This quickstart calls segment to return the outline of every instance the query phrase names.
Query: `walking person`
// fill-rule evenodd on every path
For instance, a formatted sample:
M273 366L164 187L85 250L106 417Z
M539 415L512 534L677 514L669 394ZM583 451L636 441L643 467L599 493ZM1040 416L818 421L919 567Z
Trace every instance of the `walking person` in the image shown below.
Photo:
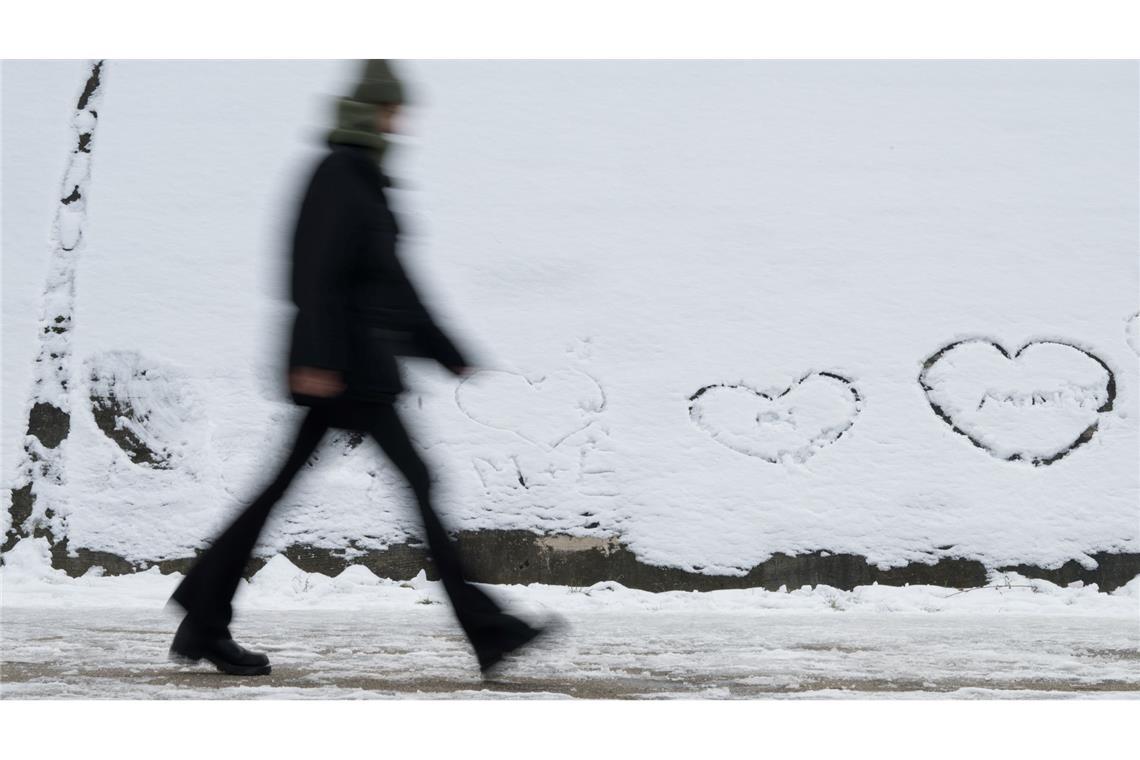
M290 452L276 477L203 553L170 598L186 611L170 649L172 659L195 661L206 659L227 674L268 675L271 667L267 656L236 644L230 633L232 598L268 516L330 427L370 433L410 486L423 523L428 546L457 619L470 642L485 676L505 656L545 631L502 611L492 598L468 581L461 558L433 508L430 472L413 447L393 404L403 388L395 356L407 354L432 358L460 377L470 371L466 358L431 318L396 256L397 226L382 189L388 184L381 167L386 141L405 93L386 61L372 60L364 63L362 78L351 96L338 101L338 124L328 137L329 151L314 172L302 202L293 239L292 298L297 307L289 356L289 386L294 403L308 407Z

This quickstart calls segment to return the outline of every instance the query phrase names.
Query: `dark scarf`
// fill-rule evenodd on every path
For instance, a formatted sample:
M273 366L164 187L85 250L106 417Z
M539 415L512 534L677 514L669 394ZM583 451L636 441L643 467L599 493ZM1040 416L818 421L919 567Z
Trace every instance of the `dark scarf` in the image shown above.
M382 161L388 142L382 133L376 131L376 105L341 97L337 104L337 125L328 135L327 141L331 144L354 145L369 148L378 164Z

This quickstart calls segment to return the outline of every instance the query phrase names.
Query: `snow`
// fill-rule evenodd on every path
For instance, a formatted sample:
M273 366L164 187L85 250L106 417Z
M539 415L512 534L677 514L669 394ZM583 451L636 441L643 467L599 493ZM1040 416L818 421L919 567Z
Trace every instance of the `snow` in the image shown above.
M1001 615L1011 614L1107 617L1135 621L1140 611L1140 577L1109 593L1101 593L1095 584L1076 583L1062 586L1010 572L993 574L985 587L962 591L934 586L860 586L848 592L825 585L773 591L757 588L694 592L677 591L653 593L629 588L611 580L580 588L539 584L482 586L509 606L540 616L545 609L567 614L600 610L657 611L699 615L711 612L745 614L898 613L902 614ZM363 566L351 566L335 577L303 571L282 555L276 555L239 587L236 605L244 610L402 610L415 603L448 604L441 583L427 580L423 572L407 582L380 578ZM0 573L3 606L15 608L62 609L89 607L157 609L163 606L183 576L178 573L164 575L155 567L134 574L106 576L96 570L74 579L50 566L49 545L45 539L30 539L19 543L7 556Z
M740 573L777 552L850 551L883 566L946 557L1053 566L1100 552L1140 552L1140 362L1138 356L1137 68L1129 62L414 61L403 68L419 96L390 159L408 269L451 332L483 371L461 381L426 363L409 360L402 414L437 478L441 512L454 529L522 529L620 540L644 562L712 573ZM63 481L37 484L38 510L50 504L71 545L147 560L189 556L271 477L301 417L283 395L283 356L291 307L285 299L286 247L300 182L316 157L331 106L353 73L345 61L107 62L85 204L61 208L58 192L88 170L73 163L77 97L90 70L85 62L5 62L3 74L3 479L17 481L53 244L73 245L78 237L68 387L71 431L59 450ZM375 446L330 434L318 459L287 492L259 551L267 556L293 543L382 549L420 531L402 486ZM90 395L130 399L136 412L115 422L161 453L162 466L132 461L92 417Z

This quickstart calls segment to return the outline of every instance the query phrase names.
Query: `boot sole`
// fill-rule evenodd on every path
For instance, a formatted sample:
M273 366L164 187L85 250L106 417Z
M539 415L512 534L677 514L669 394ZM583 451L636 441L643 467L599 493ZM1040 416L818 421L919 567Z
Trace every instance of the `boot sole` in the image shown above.
M182 665L194 665L204 659L213 664L217 671L230 675L246 676L263 675L269 675L271 671L271 664L243 666L216 660L207 656L193 656L171 651L169 655L170 661Z

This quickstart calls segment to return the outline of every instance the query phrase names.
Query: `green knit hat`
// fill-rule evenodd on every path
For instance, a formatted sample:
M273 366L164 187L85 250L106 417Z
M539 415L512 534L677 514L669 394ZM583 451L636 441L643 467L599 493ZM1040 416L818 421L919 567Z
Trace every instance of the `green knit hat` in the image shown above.
M349 98L359 102L374 104L401 104L405 102L405 92L402 84L395 76L388 61L384 59L374 59L364 61L360 81Z

